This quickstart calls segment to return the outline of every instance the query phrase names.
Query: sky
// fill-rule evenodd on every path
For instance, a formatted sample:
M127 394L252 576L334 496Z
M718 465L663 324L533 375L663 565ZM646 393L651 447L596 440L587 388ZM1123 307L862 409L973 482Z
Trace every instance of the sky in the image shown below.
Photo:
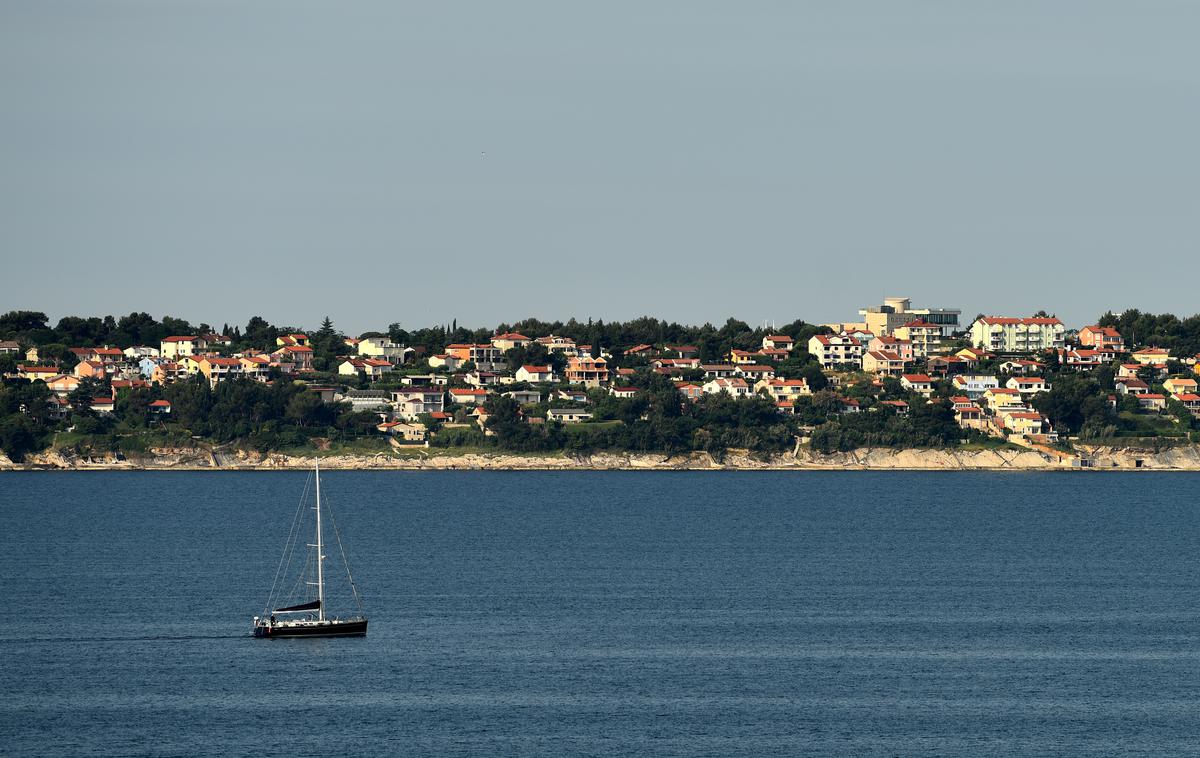
M9 2L0 8L0 310L34 309L57 317L145 311L212 323L244 324L251 317L313 329L327 313L346 332L447 323L486 327L527 317L627 319L645 314L680 322L846 321L887 295L910 296L915 306L960 307L965 314L1026 315L1043 308L1077 327L1125 307L1190 315L1196 308L1200 98L1200 2L1094 0L754 2L356 2L144 0L140 2Z

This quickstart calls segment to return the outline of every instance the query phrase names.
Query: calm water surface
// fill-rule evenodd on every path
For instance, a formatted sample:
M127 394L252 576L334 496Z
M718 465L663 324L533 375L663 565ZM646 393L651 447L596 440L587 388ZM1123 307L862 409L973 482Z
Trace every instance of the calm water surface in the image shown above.
M7 609L0 624L0 753L7 755L232 755L263 749L274 754L536 755L1200 755L1200 474L328 472L323 478L372 621L365 640L254 640L249 618L262 610L305 473L110 472L0 474L0 571Z

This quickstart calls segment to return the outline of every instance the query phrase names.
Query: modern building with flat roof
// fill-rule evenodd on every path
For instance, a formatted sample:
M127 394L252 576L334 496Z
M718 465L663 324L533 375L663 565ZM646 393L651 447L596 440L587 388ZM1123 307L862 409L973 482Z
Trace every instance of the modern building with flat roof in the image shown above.
M878 336L889 336L896 329L914 321L920 321L939 326L943 337L947 337L961 330L959 319L962 313L961 309L934 308L921 308L915 309L911 307L911 299L906 297L886 297L882 305L867 307L859 310L859 314L863 316L866 330Z

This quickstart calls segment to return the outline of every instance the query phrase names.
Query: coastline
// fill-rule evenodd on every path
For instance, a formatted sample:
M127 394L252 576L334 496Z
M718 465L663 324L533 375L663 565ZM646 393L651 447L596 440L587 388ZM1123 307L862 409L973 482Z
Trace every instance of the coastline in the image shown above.
M906 449L866 448L842 453L822 454L805 449L764 459L733 449L719 460L706 453L672 456L658 454L602 453L581 456L487 453L443 454L421 448L415 455L293 455L199 448L151 450L148 454L132 457L82 457L52 449L32 456L19 465L0 455L0 471L103 471L114 470L263 471L308 469L318 460L329 470L366 470L627 471L1091 471L1200 471L1200 445L1185 445L1157 451L1126 447L1080 446L1077 455L1029 449Z

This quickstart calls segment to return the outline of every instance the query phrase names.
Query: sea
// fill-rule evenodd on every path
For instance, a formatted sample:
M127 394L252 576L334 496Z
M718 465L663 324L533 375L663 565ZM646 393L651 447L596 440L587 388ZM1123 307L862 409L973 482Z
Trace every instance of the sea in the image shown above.
M403 755L408 756L1069 756L1200 755L1200 474L1148 472L322 472L322 495L332 512L371 627L365 639L264 640L251 637L251 619L264 611L309 474L302 472L126 472L0 473L0 755L13 756ZM331 612L355 611L335 540L327 562Z

